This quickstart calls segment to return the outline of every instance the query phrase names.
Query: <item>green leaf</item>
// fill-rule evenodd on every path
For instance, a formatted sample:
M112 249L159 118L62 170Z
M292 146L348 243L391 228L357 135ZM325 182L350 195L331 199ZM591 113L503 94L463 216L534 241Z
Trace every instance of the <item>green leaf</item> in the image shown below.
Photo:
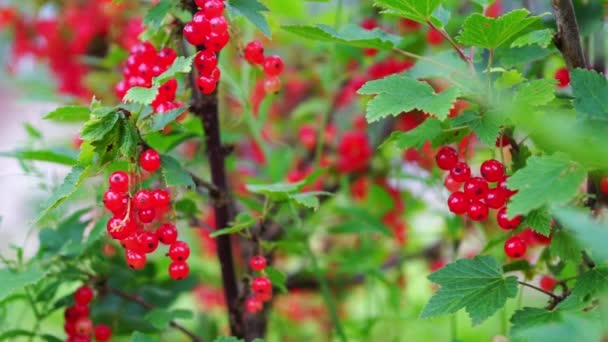
M553 210L553 214L557 219L559 223L563 226L563 229L571 233L575 240L579 242L579 245L589 252L593 260L597 263L608 259L608 248L605 247L608 245L608 226L592 219L589 212L571 208L558 208Z
M80 138L85 141L95 141L103 139L108 133L114 129L120 118L120 116L117 112L113 112L102 116L94 116L85 123L82 129Z
M46 272L37 267L30 267L22 271L17 272L7 269L0 269L0 279L3 279L0 283L0 302L15 292L23 290L24 287L36 284L46 276Z
M136 127L132 122L128 120L123 120L121 128L119 145L120 147L120 152L123 156L130 157L136 155L137 147L139 143L140 137Z
M76 160L73 155L61 151L45 150L17 150L12 152L0 152L0 157L9 157L16 158L20 160L37 161L48 162L65 165L72 166L76 164Z
M442 132L442 128L440 123L437 119L431 118L427 118L424 122L408 132L395 131L379 146L381 147L391 144L395 144L398 148L403 149L412 148L410 147L420 148L424 145L426 141L430 141L439 136Z
M271 38L271 33L270 28L266 19L262 12L268 12L268 8L257 0L228 0L228 9L235 14L244 16L246 18L260 30L263 34L269 38Z
M183 310L170 311L158 308L148 312L144 317L144 320L151 324L155 328L160 330L166 328L169 324L172 321L179 318L192 318L193 314L189 311Z
M474 325L479 324L491 316L498 310L503 308L508 298L513 298L517 295L518 289L517 277L511 276L504 278L501 265L493 256L477 256L473 259L461 259L444 267L430 275L429 279L441 286L422 311L421 317L425 318L454 313L463 308L467 311Z
M454 87L449 88L437 94L429 84L401 74L386 77L381 79L368 82L358 90L358 94L371 95L376 95L373 99L368 102L366 118L369 123L377 121L389 115L395 116L403 112L408 112L412 110L417 109L434 115L441 120L446 118L454 102L457 98L459 94L458 90Z
M232 336L219 336L212 342L243 342L243 340L237 338Z
M605 293L608 291L608 267L605 266L601 267L597 267L587 271L578 277L575 285L572 289L570 295L558 305L557 309L583 309L592 298Z
M91 171L91 167L83 167L78 165L73 167L69 174L65 178L62 184L54 190L43 206L39 215L36 221L38 222L42 219L52 210L53 210L75 193L89 175Z
M530 211L523 221L522 226L531 228L533 230L545 236L549 236L551 232L551 224L552 218L550 214L546 208L541 208Z
M131 341L134 342L158 342L159 340L158 338L152 335L141 333L143 332L135 331L131 336Z
M78 123L88 121L91 110L87 107L83 106L63 106L65 107L60 107L49 113L42 118L45 120L49 120L57 122L66 123Z
M511 43L511 47L520 47L530 45L538 45L546 49L550 43L551 44L555 33L553 29L543 29L539 30L532 31L519 37Z
M469 71L465 62L452 50L446 50L430 56L425 56L425 59L421 59L416 62L414 66L406 71L406 74L416 79L427 78L445 77L453 73L458 73L458 77L462 76L462 74L466 75Z
M502 119L498 113L492 112L487 112L483 115L480 115L474 112L467 111L453 119L452 124L456 126L467 125L475 132L483 143L489 146L494 146L497 138L499 134L502 123Z
M291 33L310 39L318 41L332 42L364 48L388 49L398 44L402 39L398 36L390 34L380 29L366 30L357 25L351 24L345 26L338 31L331 27L326 25L306 26L297 25L289 26L282 26L283 29Z
M21 329L13 329L15 330L10 330L2 333L1 335L0 333L0 341L15 341L16 336L17 337L34 337L37 335L36 334L30 331Z
M577 112L577 116L582 119L589 120L597 120L608 121L608 104L606 100L608 97L608 82L604 75L591 70L581 69L575 69L571 71L571 84L574 97L574 106Z
M281 292L285 293L289 292L288 291L285 285L287 278L287 276L282 272L272 267L268 266L269 267L266 267L264 271L266 275L273 285L281 290Z
M582 248L580 247L578 242L573 235L568 231L562 229L558 229L553 232L550 246L549 247L552 256L558 256L561 260L570 261L574 263L579 263L582 258L581 252Z
M146 105L152 103L157 96L159 91L159 85L153 85L149 88L139 87L133 87L128 90L123 99L123 102L128 103L132 102Z
M525 308L516 312L511 319L512 326L511 333L514 342L560 342L583 341L599 341L601 334L601 327L595 313L574 313L558 310L553 311L537 308Z
M503 44L530 25L538 20L540 17L528 17L529 13L526 9L518 9L497 18L490 18L478 13L470 15L465 21L460 35L456 37L457 41L465 45L474 46L491 49L495 49Z
M555 87L556 83L555 80L542 79L540 80L535 80L527 82L518 87L517 91L511 100L513 103L520 104L523 106L539 106L547 104L555 98Z
M185 74L190 72L192 68L192 64L195 56L197 56L194 54L188 57L178 56L173 63L167 70L157 77L153 78L153 84L157 86L161 85L178 74Z
M300 205L312 209L316 211L319 207L320 203L318 196L318 193L314 192L304 192L306 193L301 193L293 194L288 197L292 200L293 200Z
M335 210L346 218L346 221L341 224L330 229L330 233L355 233L359 234L368 232L373 233L380 233L386 236L392 236L392 233L381 220L364 209L356 207L339 207Z
M507 89L512 87L525 81L525 79L519 71L515 69L511 70L508 70L502 73L502 75L495 81L496 87L503 89Z
M238 233L250 227L258 222L258 219L253 217L246 213L240 213L231 224L231 226L219 229L210 234L211 237L214 238L218 236L229 234L233 234Z
M289 199L291 194L299 192L304 184L301 180L300 182L290 183L284 183L262 184L246 184L246 188L249 192L261 194L265 195L272 199L276 201Z
M582 166L577 163L572 161L560 154L553 154L555 155L533 156L529 158L526 166L513 174L509 179L507 185L509 189L519 191L511 198L508 208L508 215L512 217L519 214L524 214L548 204L562 204L573 198L578 192L580 186L584 181L586 177L586 171Z
M167 0L161 0L155 5L149 9L144 17L143 22L149 29L156 30L160 28L165 17L169 12L172 7L171 1Z
M375 6L383 8L385 13L389 13L401 16L402 17L422 23L431 20L433 14L442 1L440 0L375 0L374 3Z
M194 188L195 184L190 173L184 169L176 159L170 156L166 155L161 155L161 170L163 178L166 184L166 186L171 187L184 186Z
M157 113L148 117L144 120L141 120L138 124L141 134L148 134L154 132L163 130L166 126L175 121L175 119L186 111L187 111L187 106L182 106L177 109L173 110L163 113Z

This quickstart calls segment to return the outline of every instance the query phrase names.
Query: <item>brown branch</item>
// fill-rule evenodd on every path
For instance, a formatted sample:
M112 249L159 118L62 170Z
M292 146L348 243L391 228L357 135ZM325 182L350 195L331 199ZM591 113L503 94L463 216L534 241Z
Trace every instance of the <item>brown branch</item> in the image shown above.
M538 287L531 284L520 281L518 281L519 284L533 289L545 294L549 296L555 301L559 301L563 300L563 298L552 293L548 291L546 291Z
M467 57L462 49L451 37L444 29L441 29L437 28L430 20L426 22L431 28L437 30L450 44L457 53L462 60L466 63L473 72L475 71L474 65L469 57Z
M557 26L557 32L554 37L554 42L556 46L561 52L569 69L578 68L586 68L586 63L585 58L581 43L579 31L572 0L552 0L552 4Z

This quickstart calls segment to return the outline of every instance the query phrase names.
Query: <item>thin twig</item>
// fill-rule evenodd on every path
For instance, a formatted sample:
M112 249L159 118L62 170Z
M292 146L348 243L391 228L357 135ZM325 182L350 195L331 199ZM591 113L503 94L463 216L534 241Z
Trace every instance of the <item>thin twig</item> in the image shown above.
M475 73L475 69L473 64L471 60L467 57L462 49L451 37L444 29L441 29L437 28L430 20L426 22L431 28L439 32L450 44L460 57L469 67L471 71Z
M562 298L550 292L544 290L538 287L528 283L520 281L518 281L519 284L536 290L549 296L554 300L558 301L562 300Z

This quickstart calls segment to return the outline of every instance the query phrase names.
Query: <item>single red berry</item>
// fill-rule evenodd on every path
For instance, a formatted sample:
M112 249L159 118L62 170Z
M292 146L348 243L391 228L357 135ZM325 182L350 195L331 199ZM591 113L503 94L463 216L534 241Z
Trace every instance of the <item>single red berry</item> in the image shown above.
M427 43L434 46L439 45L443 42L444 38L440 31L431 27L427 32L426 39Z
M252 280L251 286L251 290L257 295L261 294L261 295L265 294L273 292L272 291L272 284L270 280L266 277L264 276L258 276Z
M264 64L264 49L263 44L259 41L256 40L249 42L246 46L244 50L244 57L250 64L259 65Z
M600 189L603 194L607 196L608 196L608 176L603 176L600 181Z
M501 135L496 139L495 144L496 147L506 147L510 146L510 142L509 137L505 135Z
M208 75L204 75L210 78L211 80L217 84L219 81L221 76L221 72L219 68L215 67Z
M213 52L208 50L200 51L196 54L194 61L194 65L198 72L203 75L208 76L218 65L217 54Z
M561 88L567 87L570 83L570 78L569 71L566 67L562 67L556 71L554 77L558 82L558 86Z
M92 288L86 285L83 285L76 290L74 294L74 298L76 303L82 305L87 305L91 302L94 297L94 293Z
M190 249L187 243L182 241L177 241L172 244L171 245L169 249L168 256L174 261L186 261L190 254Z
M257 255L250 258L249 264L252 270L257 271L259 272L264 270L267 264L266 258L261 255Z
M110 189L115 191L118 192L127 192L129 189L129 177L127 173L123 171L116 171L111 174L109 178L109 185Z
M227 31L228 29L228 23L226 19L222 16L220 16L209 19L209 23L210 31L217 34L221 34Z
M93 324L91 320L87 317L82 317L75 321L74 326L75 331L77 335L83 336L87 336L90 335L93 329Z
M73 321L66 321L64 324L64 331L65 331L67 335L75 335L76 333L75 326L75 322Z
M485 202L488 206L489 207L493 209L498 209L502 207L506 204L506 196L505 198L504 193L501 189L497 188L491 188L486 192L485 197Z
M217 0L207 0L201 8L207 18L215 18L220 17L223 13L224 9L224 5L223 1Z
M498 182L504 177L505 173L504 167L502 163L496 160L492 159L491 160L487 160L483 162L480 168L481 176L489 182Z
M226 31L222 33L217 34L219 33L212 32L207 35L206 47L211 51L218 52L220 51L226 46L230 39L230 35L228 31Z
M557 283L557 280L549 276L542 276L540 280L540 287L544 290L550 292L552 292L555 287Z
M505 254L510 258L520 258L524 256L527 250L527 246L521 238L517 236L513 236L506 240L504 247Z
M552 235L546 236L543 235L533 230L532 235L535 242L541 245L548 245L551 243L552 239Z
M171 223L163 223L156 231L156 233L158 240L162 243L166 245L170 245L174 243L177 239L178 235L178 232L175 226Z
M198 30L192 22L189 22L184 26L183 31L184 38L192 45L196 46L203 45L205 42L205 36L202 32Z
M284 65L283 61L280 56L274 55L272 55L265 58L263 68L266 75L271 77L275 76L279 76L283 71L284 67Z
M101 342L105 342L109 340L112 336L112 332L111 328L107 325L103 324L98 324L98 325L94 327L94 334L96 341Z
M158 94L156 99L159 99L165 101L175 101L175 95L177 90L178 84L176 79L173 78L168 80L160 86ZM165 105L166 108L160 109L158 107L156 111L161 113L164 112L175 109L174 107L174 103L168 102L172 105Z
M138 240L138 235L140 235L136 232L120 240L120 242L121 246L126 250L132 250L138 253L145 253L144 249L140 244Z
M496 186L496 188L500 189L503 194L507 200L513 195L516 193L517 193L517 191L513 191L507 188L507 183L508 177L505 177L499 181Z
M461 162L459 162L454 165L454 167L450 169L450 175L454 180L459 182L463 182L467 181L470 177L471 173L470 168L467 163Z
M266 79L265 77L263 84L265 93L268 94L273 94L277 93L281 90L282 84L281 79L278 77L267 77Z
M511 219L510 220L507 214L507 209L506 207L502 207L497 213L497 222L500 227L505 230L512 230L518 227L521 222L521 216L517 215Z
M158 59L157 59L163 67L167 67L171 66L177 57L177 53L172 48L166 47L162 49L161 49L158 54Z
M488 191L488 184L485 180L480 177L472 177L464 183L464 191L465 195L472 199L480 200L485 197L485 196Z
M168 207L170 203L171 199L171 198L170 194L166 191L161 189L157 189L152 192L153 205L155 209L164 209Z
M147 224L153 222L156 216L156 212L155 210L151 208L146 208L148 209L142 209L138 210L137 214L139 221L143 224Z
M172 279L176 280L180 280L186 278L189 274L189 270L190 272L189 266L186 262L180 261L173 261L169 266L169 274Z
M123 193L112 190L107 190L104 194L103 198L104 206L111 212L116 215L120 215L125 213L128 205L129 199L128 195Z
M453 168L458 162L458 155L457 151L453 148L448 146L442 146L439 150L435 156L435 160L439 168L443 170L449 170Z
M157 236L153 233L152 232L144 231L137 235L137 240L140 247L144 253L148 254L153 252L157 249L158 245L158 240Z
M160 168L161 162L160 154L156 150L152 149L144 150L140 156L140 167L146 171L150 172L154 172Z
M245 308L248 313L256 314L256 313L260 312L263 308L263 302L259 300L256 296L251 296L246 299L245 304Z
M134 197L133 198L132 203L135 208L140 210L145 209L150 209L154 207L154 200L152 196L152 193L148 190L143 189L136 192Z
M487 219L489 211L488 207L482 202L477 200L472 200L469 204L468 211L467 209L467 214L470 219L474 221L482 221L486 219Z
M107 231L110 236L115 239L121 240L127 237L133 233L137 230L137 225L133 221L135 220L130 219L124 220L124 217L117 217L115 216L110 219L107 224Z
M453 192L459 191L462 185L462 182L458 182L456 181L448 174L445 179L444 181L444 185L448 191Z
M212 78L203 76L200 76L197 80L197 87L202 94L208 95L214 92L216 88L217 84Z
M264 302L269 302L272 298L272 293L273 295L272 288L269 288L271 289L267 292L259 292L254 295L261 301Z
M90 337L86 336L75 335L71 335L67 337L66 342L91 342L91 341Z
M301 143L306 149L311 150L315 148L316 146L316 142L318 133L316 132L315 128L311 125L306 124L306 125L301 126L298 132L298 136Z
M139 270L143 268L145 265L147 260L146 259L146 255L143 253L139 253L133 250L126 250L126 259L127 265L131 268L135 270Z
M450 211L458 215L466 213L469 207L470 199L461 191L457 191L452 193L448 199L447 203Z

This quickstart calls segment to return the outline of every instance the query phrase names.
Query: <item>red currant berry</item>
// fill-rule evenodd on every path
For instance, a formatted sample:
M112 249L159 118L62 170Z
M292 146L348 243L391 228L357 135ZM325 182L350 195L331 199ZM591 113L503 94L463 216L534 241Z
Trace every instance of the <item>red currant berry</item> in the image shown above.
M168 80L160 86L159 90L159 94L157 95L157 99L160 98L166 101L171 101L175 100L175 94L177 90L178 84L176 79L173 78ZM168 102L172 105L164 110L167 111L178 108L173 108L175 104ZM162 112L161 110L157 110L157 112Z
M67 337L66 342L91 342L91 341L90 337L86 336L75 335L71 335Z
M76 333L75 326L75 322L71 321L66 321L64 324L64 331L65 331L67 335L75 335Z
M272 288L267 292L260 292L254 295L259 299L259 300L263 302L267 302L271 300L272 298Z
M561 88L567 87L569 85L570 81L570 77L568 69L564 67L562 67L556 71L554 77L558 82L558 86Z
M477 200L472 200L469 205L467 212L468 217L472 220L475 221L484 221L488 216L489 210L487 206L482 202Z
M209 74L210 75L205 75L207 76L217 84L219 81L221 76L221 72L219 68L215 67Z
M131 268L135 270L139 270L143 268L145 265L147 260L146 259L146 255L143 253L138 253L137 251L131 250L126 250L126 259L127 265Z
M164 244L167 245L171 245L177 240L178 234L176 227L171 223L163 223L156 231L156 235L159 241Z
M111 328L107 325L103 324L98 324L94 329L94 334L96 341L101 342L105 342L109 340L112 336L112 332Z
M487 191L485 195L485 202L488 206L489 207L493 209L498 209L502 207L506 204L506 196L505 198L504 193L501 189L497 188L492 188Z
M472 199L476 199L478 200L484 198L488 190L488 184L485 180L480 177L472 177L466 181L464 187L464 191L465 195Z
M278 77L268 77L264 79L263 87L264 85L264 92L267 94L273 94L277 93L281 90L282 84L281 79Z
M540 280L540 287L544 290L550 292L552 292L555 287L557 283L557 280L551 277L547 276L543 276Z
M187 243L182 241L177 241L172 244L171 245L169 249L168 256L174 261L186 261L190 254L190 249Z
M183 31L184 38L192 45L196 46L205 44L205 35L196 28L194 24L191 22L185 25Z
M249 264L252 270L260 272L264 270L267 264L266 258L261 255L257 255L250 258Z
M256 40L249 42L246 46L244 50L244 57L250 64L259 65L264 64L264 49L263 44L259 41Z
M460 190L462 183L456 181L448 174L445 179L444 181L444 185L448 191L453 192Z
M87 305L91 302L94 297L94 293L92 289L89 286L83 285L76 290L74 294L74 298L76 303L82 305Z
M137 240L140 247L143 252L147 254L154 252L157 248L158 246L158 239L157 237L154 233L145 231L137 235Z
M197 87L202 94L208 95L214 92L216 88L217 83L211 78L210 77L200 76L197 80Z
M164 209L168 207L170 203L171 199L170 194L166 191L161 189L157 189L152 192L153 206L157 209Z
M228 31L226 31L222 33L217 34L219 33L212 32L207 35L207 40L206 44L207 48L211 51L218 52L220 51L226 46L230 39L230 36Z
M449 170L453 168L457 164L458 160L458 155L455 149L451 147L447 146L442 146L439 150L435 156L435 160L439 168L443 170Z
M608 176L605 176L601 178L600 183L600 189L603 194L607 196L608 196Z
M121 240L127 237L133 233L137 230L137 225L130 219L124 220L124 217L112 217L107 224L107 230L109 235L114 239Z
M470 177L471 173L470 168L467 163L461 162L459 162L455 164L455 166L451 169L450 170L450 175L454 180L459 182L463 182L467 181Z
M222 16L220 16L209 19L209 23L210 31L217 34L221 34L227 31L228 29L228 23L226 19Z
M161 49L158 54L158 60L161 65L165 68L171 66L177 57L176 51L171 48L167 47L166 47L162 49Z
M504 247L505 254L510 258L520 258L524 256L526 252L527 248L525 242L519 236L514 236L506 240Z
M245 308L248 313L255 314L259 312L263 309L263 302L259 300L256 296L251 296L246 299L245 304Z
M87 317L89 314L89 307L85 305L74 304L65 310L64 313L65 320L69 322L75 322L78 318L83 317Z
M518 191L513 191L507 188L507 183L508 177L504 177L504 178L500 180L497 184L496 188L500 189L503 194L503 195L507 200Z
M138 217L139 221L143 224L147 224L153 222L156 216L156 212L153 208L149 208L147 209L142 209L137 212Z
M306 149L311 150L315 148L316 146L317 134L316 129L311 125L306 125L308 124L301 126L298 132L298 136L301 143Z
M455 191L457 192L452 193L448 199L448 206L450 211L458 215L466 213L469 207L470 200L464 193L460 191Z
M109 185L110 189L115 191L118 192L127 192L129 189L129 177L127 173L123 171L116 171L111 174L109 178Z
M207 18L215 18L220 17L223 13L224 9L224 5L223 1L217 0L207 0L201 8Z
M103 199L104 205L110 212L116 215L120 215L125 213L128 205L129 199L128 195L121 192L117 192L113 190L109 190L104 193Z
M138 240L138 233L134 233L120 240L120 243L122 247L126 250L132 250L139 253L145 253L145 252L143 248L140 244Z
M500 227L505 230L512 230L518 227L521 222L521 216L517 215L511 219L510 220L507 214L507 209L506 207L502 207L497 213L497 222Z
M180 280L186 278L189 274L190 271L189 266L186 262L180 261L173 261L169 266L169 274L172 279L176 280Z
M274 55L272 55L265 58L263 66L264 72L266 75L271 77L275 76L279 76L282 72L284 68L284 64L280 56Z
M491 160L487 160L483 162L480 168L481 176L489 182L497 182L501 180L504 176L504 171L505 173L504 167L501 162L496 160L492 159Z
M252 280L251 287L251 289L256 295L270 293L272 292L272 284L268 278L264 276L258 276Z
M74 326L75 331L77 335L82 336L89 336L91 333L93 329L93 324L91 320L87 317L82 317L75 321Z
M509 137L505 135L501 135L496 139L495 144L496 147L506 147L510 146L510 142Z
M216 53L208 50L200 51L196 54L194 61L194 65L198 72L206 76L210 74L218 65L218 61Z
M150 172L154 172L160 168L161 162L160 154L156 150L152 149L144 150L140 156L140 167L146 171Z
M436 46L441 44L443 42L444 38L440 31L433 28L431 28L427 31L426 40L429 45L431 45Z
M154 200L152 196L152 193L148 190L143 189L138 191L137 191L134 197L133 198L132 203L135 208L140 210L145 209L150 209L154 207Z

